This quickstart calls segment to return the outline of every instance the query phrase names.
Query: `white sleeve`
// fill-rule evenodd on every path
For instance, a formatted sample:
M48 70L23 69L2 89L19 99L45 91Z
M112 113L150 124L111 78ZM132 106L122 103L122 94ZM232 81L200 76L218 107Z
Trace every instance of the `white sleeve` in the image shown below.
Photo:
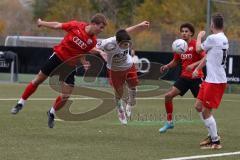
M96 48L103 50L105 50L106 45L111 44L109 43L114 43L114 42L116 38L114 37L109 37L111 38L103 39L99 39L97 43Z
M207 51L213 47L214 45L214 41L213 37L209 36L208 36L206 40L201 44L201 48L205 51Z

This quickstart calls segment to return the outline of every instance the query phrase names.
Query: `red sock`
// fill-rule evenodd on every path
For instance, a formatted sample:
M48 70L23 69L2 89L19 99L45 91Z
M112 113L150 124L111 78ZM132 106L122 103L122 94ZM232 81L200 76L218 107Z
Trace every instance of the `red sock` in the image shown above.
M25 100L26 100L34 93L38 86L34 85L32 82L30 82L25 89L25 91L23 93L21 98Z
M172 120L173 106L172 101L169 101L165 102L165 107L167 114L167 119L168 121L172 121Z
M54 105L53 106L54 110L56 111L62 108L66 102L67 101L63 100L61 96L58 96L55 101Z

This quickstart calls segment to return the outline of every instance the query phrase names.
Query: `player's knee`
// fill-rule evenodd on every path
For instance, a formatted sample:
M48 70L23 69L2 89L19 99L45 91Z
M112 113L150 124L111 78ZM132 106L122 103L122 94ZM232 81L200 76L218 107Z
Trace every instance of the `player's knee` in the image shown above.
M201 102L196 102L194 106L195 108L198 112L202 112L202 106Z
M33 81L32 79L32 84L37 87L43 82L37 81L34 79Z
M172 95L167 93L167 95L166 93L164 99L165 97L165 101L170 101L174 98L173 97Z
M68 100L69 99L69 95L62 95L62 101L64 102Z
M37 86L44 82L48 76L47 76L40 71L40 73L38 73L36 77L32 80L32 84L36 86Z
M203 118L206 119L207 119L212 115L211 110L210 110L206 108L205 107L202 113L203 113Z

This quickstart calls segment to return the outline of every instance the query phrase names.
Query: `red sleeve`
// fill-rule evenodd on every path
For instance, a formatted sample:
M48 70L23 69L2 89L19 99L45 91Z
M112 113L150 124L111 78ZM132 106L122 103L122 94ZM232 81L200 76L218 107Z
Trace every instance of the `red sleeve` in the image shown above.
M174 53L174 55L173 59L177 61L181 59L180 54Z
M62 24L62 29L66 31L72 30L71 29L72 27L77 26L77 23L79 22L75 21L70 21Z

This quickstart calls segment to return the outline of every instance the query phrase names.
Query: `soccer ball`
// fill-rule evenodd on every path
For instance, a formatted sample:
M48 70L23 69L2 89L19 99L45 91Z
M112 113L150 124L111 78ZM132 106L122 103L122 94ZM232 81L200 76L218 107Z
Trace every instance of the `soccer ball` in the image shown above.
M182 39L179 39L175 40L172 44L172 49L174 53L182 54L186 52L188 48L188 45L186 41Z

